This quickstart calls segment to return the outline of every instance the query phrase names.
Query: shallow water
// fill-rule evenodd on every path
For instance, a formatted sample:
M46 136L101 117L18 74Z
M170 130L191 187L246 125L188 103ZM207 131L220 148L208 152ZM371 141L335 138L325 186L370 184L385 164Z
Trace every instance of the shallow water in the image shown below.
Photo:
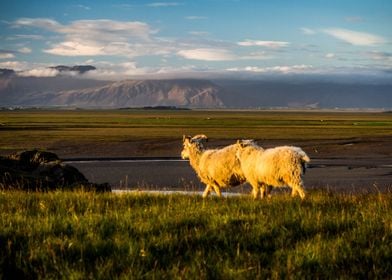
M70 161L64 162L79 169L86 177L89 181L97 183L109 183L113 189L138 189L156 191L181 191L202 192L205 186L201 184L194 171L190 166L188 161L177 159L124 159L114 160L90 160ZM343 161L331 160L312 161L312 163L306 171L304 178L305 189L325 189L337 191L350 192L387 191L392 190L392 165L385 165L387 164L369 166L365 165L366 161L362 161L353 162L349 165ZM249 193L250 189L249 185L246 184L241 186L229 189L229 193Z

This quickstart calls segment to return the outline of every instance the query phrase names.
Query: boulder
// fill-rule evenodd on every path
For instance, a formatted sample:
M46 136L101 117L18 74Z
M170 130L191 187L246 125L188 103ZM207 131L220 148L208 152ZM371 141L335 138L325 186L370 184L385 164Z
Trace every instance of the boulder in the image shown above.
M89 182L79 170L72 166L63 163L56 154L49 152L33 150L12 154L7 157L0 157L0 189L14 189L30 191L44 191L60 189L67 190L82 189L92 191L111 191L111 187L107 184L97 184Z

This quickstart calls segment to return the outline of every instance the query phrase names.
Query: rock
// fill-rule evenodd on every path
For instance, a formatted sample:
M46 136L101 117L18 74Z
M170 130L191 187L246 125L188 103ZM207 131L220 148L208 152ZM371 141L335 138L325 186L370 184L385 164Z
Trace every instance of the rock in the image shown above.
M89 182L79 170L72 166L63 164L56 154L37 150L32 150L14 154L7 157L0 157L0 188L5 189L13 189L33 191L44 191L60 189L65 190L83 189L90 191L97 191L101 192L111 191L110 184L97 184Z

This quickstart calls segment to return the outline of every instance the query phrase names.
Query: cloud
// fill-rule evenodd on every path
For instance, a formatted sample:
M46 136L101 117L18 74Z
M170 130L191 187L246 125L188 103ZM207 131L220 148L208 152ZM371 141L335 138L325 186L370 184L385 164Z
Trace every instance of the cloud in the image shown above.
M303 34L308 35L312 35L316 34L316 31L312 29L304 27L300 28L300 30L301 30Z
M247 66L243 68L232 68L226 69L227 71L234 72L243 72L264 73L279 73L283 74L296 73L310 72L308 71L313 70L313 66L309 65L293 65L289 66L283 66L263 67L251 66Z
M90 42L87 44L80 43L72 41L65 41L67 42L62 42L58 44L53 45L53 47L49 49L44 50L44 52L56 55L65 56L91 56L102 55L106 54L103 51L103 47L102 47L98 45L94 45L94 43Z
M264 60L274 58L266 53L267 52L262 51L260 52L251 52L250 54L246 55L240 57L240 59L245 60Z
M9 59L14 58L14 54L12 52L0 50L0 59Z
M23 47L19 49L18 50L19 53L27 54L32 52L33 51L29 48L27 47Z
M156 8L161 7L169 7L182 5L180 3L176 2L155 2L153 3L147 4L148 7L152 7Z
M357 46L372 46L385 43L386 41L383 37L376 35L368 33L363 32L359 32L346 29L338 28L330 28L328 29L324 29L323 32L334 37L338 39Z
M198 36L206 36L211 34L209 32L201 31L191 31L187 33L191 34L189 35Z
M17 73L18 76L29 77L54 77L58 75L59 73L59 71L55 69L49 68L39 68L35 69L25 70Z
M358 16L347 16L349 17L345 17L345 21L352 23L356 23L363 22L366 20L362 17Z
M327 53L325 56L325 58L331 59L336 57L337 56L333 53Z
M186 16L185 19L190 20L203 20L208 18L204 16L203 16Z
M3 61L5 62L0 62L0 68L5 68L12 69L17 71L19 70L26 69L27 67L27 63L18 61Z
M79 4L80 5L75 5L75 7L80 9L87 10L91 10L91 7Z
M290 44L289 42L279 41L271 41L253 40L247 40L236 43L239 44L237 45L249 47L252 46L258 46L270 48L279 48L288 46Z
M195 60L214 61L227 61L236 59L235 55L229 51L225 49L224 49L202 48L197 48L199 49L180 50L182 51L177 52L178 55L187 59Z
M381 65L385 65L391 67L392 65L392 53L388 52L372 51L371 52L367 52L366 55L368 57L374 61L375 61Z
M20 40L18 39L25 40L43 40L44 38L43 36L39 35L23 34L18 34L14 35L10 37L8 37L8 39L13 40Z
M140 55L162 53L162 48L158 42L153 42L151 35L157 33L148 24L136 21L118 21L105 19L93 20L80 20L74 21L67 25L61 24L53 20L44 18L32 19L23 18L15 21L13 26L18 27L29 26L44 29L64 36L63 41L51 44L50 48L44 49L44 52L56 55L65 56L85 56L108 55L116 55L132 57Z
M15 28L25 26L29 26L36 27L56 32L58 30L63 26L56 21L51 19L45 18L21 18L15 21L14 21L12 26Z

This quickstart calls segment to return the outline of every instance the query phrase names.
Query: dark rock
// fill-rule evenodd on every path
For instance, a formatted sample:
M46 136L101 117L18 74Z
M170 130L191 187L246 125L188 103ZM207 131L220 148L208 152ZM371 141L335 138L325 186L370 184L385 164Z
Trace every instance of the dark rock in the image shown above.
M80 189L91 191L97 191L102 192L107 191L111 191L110 185L106 184L97 184L89 182L79 170L72 166L63 164L56 154L37 150L32 150L14 154L7 157L0 157L0 188L5 189L15 189L32 191L45 191L59 189L67 190Z

